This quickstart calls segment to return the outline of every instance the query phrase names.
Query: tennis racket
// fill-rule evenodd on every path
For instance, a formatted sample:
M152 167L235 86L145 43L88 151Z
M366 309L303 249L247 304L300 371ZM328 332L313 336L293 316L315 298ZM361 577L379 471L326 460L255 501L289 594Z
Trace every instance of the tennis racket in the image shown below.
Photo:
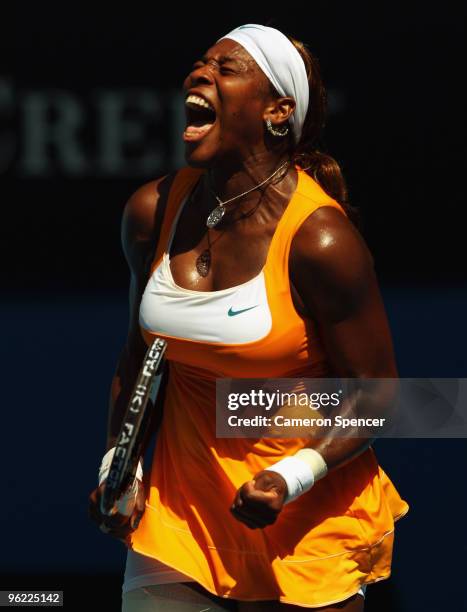
M152 408L155 404L163 374L164 356L167 345L166 341L157 337L147 351L141 368L138 374L134 388L130 397L117 440L114 454L101 498L101 513L108 516L114 515L117 511L123 514L131 514L131 510L122 511L121 506L117 507L120 499L135 485L136 473L148 422L149 422Z

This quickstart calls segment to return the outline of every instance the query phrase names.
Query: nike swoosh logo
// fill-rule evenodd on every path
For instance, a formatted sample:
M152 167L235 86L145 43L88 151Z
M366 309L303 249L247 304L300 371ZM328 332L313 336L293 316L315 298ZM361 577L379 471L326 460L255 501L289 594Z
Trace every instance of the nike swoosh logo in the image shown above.
M235 316L242 313L255 308L259 305L255 305L244 309L234 311L231 306L228 312L228 316L231 317L231 316Z

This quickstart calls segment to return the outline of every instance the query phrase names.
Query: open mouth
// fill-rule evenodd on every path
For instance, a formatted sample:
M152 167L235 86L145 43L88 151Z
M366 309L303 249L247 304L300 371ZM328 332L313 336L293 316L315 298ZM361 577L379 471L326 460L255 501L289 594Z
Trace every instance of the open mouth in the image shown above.
M216 120L216 112L212 105L206 100L200 96L191 94L186 99L185 106L187 122L183 136L185 142L193 142L201 140L212 128Z

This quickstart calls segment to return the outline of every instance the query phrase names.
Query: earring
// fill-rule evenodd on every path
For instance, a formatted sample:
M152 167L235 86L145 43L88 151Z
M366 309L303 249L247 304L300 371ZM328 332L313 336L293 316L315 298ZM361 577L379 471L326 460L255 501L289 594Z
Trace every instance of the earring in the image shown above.
M282 129L277 129L273 127L270 119L268 118L266 121L266 126L268 131L274 136L282 137L287 135L289 129L287 125L283 125Z

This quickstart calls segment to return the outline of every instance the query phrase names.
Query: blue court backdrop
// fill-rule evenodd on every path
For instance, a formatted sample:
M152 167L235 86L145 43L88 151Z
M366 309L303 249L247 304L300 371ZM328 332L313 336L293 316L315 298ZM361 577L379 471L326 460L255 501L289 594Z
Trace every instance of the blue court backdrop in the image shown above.
M124 546L101 533L87 518L88 495L96 485L97 471L105 446L109 387L116 361L126 336L128 271L121 249L119 231L124 202L140 185L182 165L184 116L181 83L193 64L215 40L240 24L255 22L272 25L306 42L319 59L330 103L323 147L339 161L349 185L351 203L360 208L363 234L373 254L395 344L400 377L467 377L467 272L465 262L465 177L467 173L465 65L467 39L465 7L414 2L346 3L329 1L299 2L276 9L256 3L163 5L86 5L73 2L21 3L3 7L0 51L0 261L2 265L0 309L1 435L0 452L2 545L0 549L0 589L9 586L65 589L65 608L73 609L73 596L84 595L77 609L86 609L93 584L115 603L104 601L102 610L118 610L125 555ZM368 592L368 612L466 611L467 507L467 439L392 440L388 439L373 444L381 464L410 506L409 514L397 524L392 579Z

